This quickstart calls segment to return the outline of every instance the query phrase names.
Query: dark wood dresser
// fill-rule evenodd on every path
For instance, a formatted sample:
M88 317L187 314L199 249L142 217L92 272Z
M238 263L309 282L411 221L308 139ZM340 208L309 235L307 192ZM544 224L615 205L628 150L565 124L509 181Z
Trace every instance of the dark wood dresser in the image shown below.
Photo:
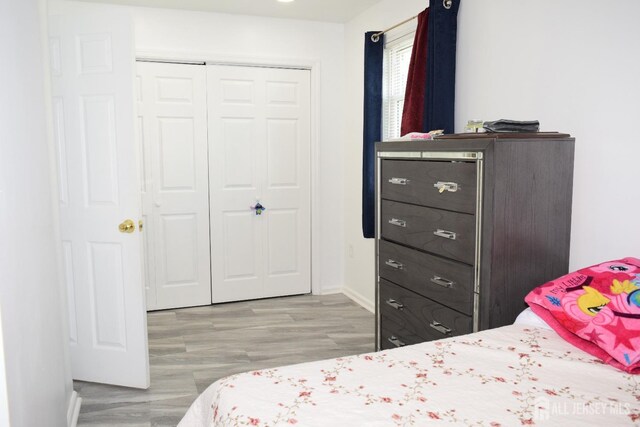
M512 323L525 306L523 299L532 288L568 272L572 197L574 141L569 135L556 133L529 134L471 134L449 135L431 141L378 143L376 150L376 180L377 184L376 231L377 282L376 287L376 340L378 349L385 349L497 327Z

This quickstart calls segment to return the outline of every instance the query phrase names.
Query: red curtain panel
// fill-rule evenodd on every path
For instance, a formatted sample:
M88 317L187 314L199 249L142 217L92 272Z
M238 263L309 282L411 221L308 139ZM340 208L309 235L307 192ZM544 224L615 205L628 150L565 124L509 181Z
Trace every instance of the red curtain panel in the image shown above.
M429 7L422 12L418 14L417 21L417 27L415 37L409 68L405 94L403 114L401 126L401 136L411 132L423 132L424 104L426 83L427 61Z

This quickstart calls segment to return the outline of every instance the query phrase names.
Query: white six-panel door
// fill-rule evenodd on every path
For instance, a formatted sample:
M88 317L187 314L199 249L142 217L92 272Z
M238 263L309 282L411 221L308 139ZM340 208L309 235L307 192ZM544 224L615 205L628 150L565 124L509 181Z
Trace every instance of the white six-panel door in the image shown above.
M206 73L204 65L137 62L138 140L142 142L142 205L144 221L146 227L144 237L147 306L148 310L205 305L211 303L209 228Z
M82 380L144 388L149 386L146 316L142 279L140 234L136 226L140 217L140 204L137 150L135 139L133 101L134 88L132 23L130 17L121 15L83 15L50 16L50 47L53 99L54 136L57 147L63 265L67 287L70 329L70 348L73 378ZM128 219L132 223L127 232L119 232L119 225Z
M216 65L208 65L207 69L209 124L209 148L211 217L212 283L213 303L306 293L310 291L310 71L302 70ZM258 202L267 208L260 216L252 207Z

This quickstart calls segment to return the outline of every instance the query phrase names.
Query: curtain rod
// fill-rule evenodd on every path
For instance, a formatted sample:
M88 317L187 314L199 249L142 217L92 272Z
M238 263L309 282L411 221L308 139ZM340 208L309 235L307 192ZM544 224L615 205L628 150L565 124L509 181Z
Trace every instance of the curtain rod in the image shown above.
M417 15L411 17L380 32L373 34L371 37L372 42L376 43L380 40L380 36L418 17ZM452 6L453 0L443 0L443 7L446 9L450 9Z
M380 32L371 35L371 38L372 42L376 43L380 40L380 36L412 20L417 18L418 16L419 15L414 15L416 16L411 17Z

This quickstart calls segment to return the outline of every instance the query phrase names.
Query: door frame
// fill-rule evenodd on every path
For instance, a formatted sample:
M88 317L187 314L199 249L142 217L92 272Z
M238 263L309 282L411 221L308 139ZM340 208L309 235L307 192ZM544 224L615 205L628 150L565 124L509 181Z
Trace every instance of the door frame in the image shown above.
M310 250L311 280L311 293L315 295L322 294L320 260L318 256L313 256L320 254L320 222L314 212L319 212L320 202L319 198L320 170L319 140L320 82L320 61L315 59L258 57L252 56L238 56L208 52L135 49L137 61L169 62L191 64L216 65L229 65L255 67L280 68L309 70L311 82L310 125L310 162L311 166L310 175L310 194L311 246Z

